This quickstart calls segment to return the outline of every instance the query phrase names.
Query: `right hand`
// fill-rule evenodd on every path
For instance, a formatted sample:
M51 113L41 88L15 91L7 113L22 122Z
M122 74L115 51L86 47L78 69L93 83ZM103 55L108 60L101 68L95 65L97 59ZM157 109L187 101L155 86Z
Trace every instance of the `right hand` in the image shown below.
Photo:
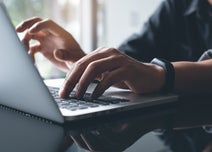
M133 91L134 93L141 94L160 91L163 87L165 82L165 72L163 68L157 65L147 63L143 63L136 60L122 53L118 50L114 48L109 48L103 47L99 48L85 56L76 62L75 62L67 75L63 85L62 86L59 93L60 97L64 98L68 97L71 91L76 87L76 97L80 99L83 97L89 85L93 80L98 79L99 81L91 96L94 99L98 98L99 96L103 94L106 89L113 85Z
M22 40L23 43L28 51L28 52L34 61L34 57L35 53L39 52L41 53L49 60L55 65L62 70L66 71L70 70L69 69L70 64L85 56L85 54L82 50L79 45L70 33L69 33L57 24L51 20L47 19L43 20L39 18L35 17L24 21L17 26L16 29L17 32L24 32L24 36ZM30 40L36 40L39 42L38 44L30 45Z

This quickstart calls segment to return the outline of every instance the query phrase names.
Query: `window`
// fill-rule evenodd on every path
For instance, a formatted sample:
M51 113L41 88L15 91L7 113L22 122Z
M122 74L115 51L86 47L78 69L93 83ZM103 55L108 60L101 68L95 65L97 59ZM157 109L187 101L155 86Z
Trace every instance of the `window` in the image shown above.
M142 26L163 0L98 0L98 32L98 46L104 45L105 46L116 47L120 45L125 39L134 33L139 32L142 28Z

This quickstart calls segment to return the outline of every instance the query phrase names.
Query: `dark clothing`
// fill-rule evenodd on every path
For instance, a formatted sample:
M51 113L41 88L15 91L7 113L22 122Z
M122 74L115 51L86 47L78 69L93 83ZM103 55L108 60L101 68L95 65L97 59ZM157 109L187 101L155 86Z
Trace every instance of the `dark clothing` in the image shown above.
M199 128L192 128L188 129L174 130L170 129L165 131L163 134L159 135L159 138L163 141L165 145L169 146L172 152L201 152L205 151L206 147L211 146L212 142L212 134L207 132L201 127Z
M149 62L155 57L163 58L172 61L181 61L185 60L190 61L197 61L204 51L212 48L212 21L206 18L211 16L206 11L212 9L207 0L165 0L145 24L141 32L141 33L133 35L121 45L118 49L123 52L132 57L145 62Z

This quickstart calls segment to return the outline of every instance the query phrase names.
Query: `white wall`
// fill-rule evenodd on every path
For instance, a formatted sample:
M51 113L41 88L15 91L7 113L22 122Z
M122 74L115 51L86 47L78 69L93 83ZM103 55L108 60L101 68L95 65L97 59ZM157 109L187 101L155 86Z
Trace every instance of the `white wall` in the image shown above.
M105 23L106 23L105 28L106 43L105 45L113 47L116 47L131 34L137 32L141 29L143 24L154 11L158 6L161 2L163 0L105 0L105 18L106 16Z

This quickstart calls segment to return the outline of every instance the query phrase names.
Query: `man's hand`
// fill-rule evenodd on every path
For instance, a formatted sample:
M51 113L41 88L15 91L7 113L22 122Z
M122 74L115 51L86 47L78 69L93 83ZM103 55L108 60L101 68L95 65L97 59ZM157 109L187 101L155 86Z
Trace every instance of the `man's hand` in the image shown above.
M82 50L79 45L72 36L72 35L65 30L50 19L43 20L39 18L32 18L25 21L24 21L19 25L16 27L17 32L24 32L24 36L22 40L22 41L27 49L33 60L34 60L34 55L37 51L41 53L49 60L55 65L61 69L66 71L69 70L69 65L74 62L83 57L85 54ZM38 44L30 45L30 40L36 40L39 42Z
M156 65L150 64L145 64L133 59L126 55L113 48L99 48L81 59L74 63L70 71L67 75L66 79L63 86L60 90L60 96L64 98L67 97L77 84L77 90L76 95L79 99L83 96L89 84L96 78L101 78L99 83L92 94L92 98L96 98L100 96L106 89L113 85L117 84L122 87L130 89L136 93L145 93L152 92L160 90L163 86L165 78L164 70L160 67Z

